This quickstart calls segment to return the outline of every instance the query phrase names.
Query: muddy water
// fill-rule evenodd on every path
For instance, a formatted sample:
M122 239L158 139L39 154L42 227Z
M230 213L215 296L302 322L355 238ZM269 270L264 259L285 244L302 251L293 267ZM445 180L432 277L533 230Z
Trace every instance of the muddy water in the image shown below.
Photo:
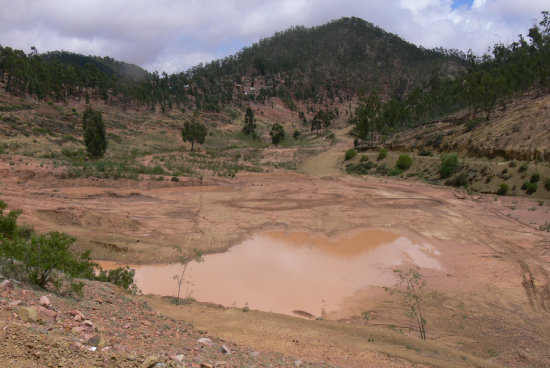
M351 296L354 292L374 286L391 286L396 282L393 271L397 266L413 263L422 267L441 269L437 250L427 243L417 243L397 234L380 230L368 230L330 238L303 232L286 233L274 232L256 236L222 254L207 255L203 263L192 262L186 272L185 283L182 287L182 296L191 296L197 300L217 303L227 306L243 307L246 303L252 309L290 314L297 310L304 311L318 317L324 312L337 311L344 298ZM173 296L177 294L177 283L173 276L181 274L182 266L178 264L164 265L135 266L137 284L142 293ZM102 264L105 268L111 265Z

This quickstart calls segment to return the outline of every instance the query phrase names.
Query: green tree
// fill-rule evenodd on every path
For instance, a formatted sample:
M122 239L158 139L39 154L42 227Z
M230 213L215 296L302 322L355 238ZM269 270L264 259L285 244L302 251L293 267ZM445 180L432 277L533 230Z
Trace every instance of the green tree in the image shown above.
M256 137L256 121L254 111L249 107L248 107L245 114L245 118L244 122L243 131L244 134L249 135L253 137Z
M281 142L285 137L285 132L284 128L280 123L276 123L272 125L269 135L270 134L272 141L273 144L277 144Z
M457 154L449 154L447 155L443 155L441 159L441 165L439 171L440 174L443 179L447 178L454 174L458 169L459 165L459 159Z
M92 109L92 107L88 107L83 114L83 122L84 142L89 156L94 159L103 157L107 147L107 142L105 124L103 120L101 111Z
M403 154L404 155L400 155L397 161L396 166L398 168L404 171L408 170L411 167L412 163L412 159L409 155Z
M193 151L195 143L203 144L205 140L207 133L207 128L202 124L194 120L190 121L192 122L187 121L184 123L184 127L181 131L181 135L184 142L191 142L191 151Z
M377 119L381 107L381 103L377 93L373 90L368 97L361 99L359 104L356 109L356 128L360 138L367 141L369 134L370 134L372 140L375 129L376 131Z

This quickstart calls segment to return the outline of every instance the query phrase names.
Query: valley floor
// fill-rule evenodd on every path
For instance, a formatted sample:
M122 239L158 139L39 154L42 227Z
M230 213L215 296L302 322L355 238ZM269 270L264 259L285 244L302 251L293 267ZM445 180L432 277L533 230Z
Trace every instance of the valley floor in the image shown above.
M12 208L22 208L21 222L33 225L39 231L60 230L76 236L78 249L91 249L93 258L122 263L162 263L177 260L174 244L197 247L208 253L222 252L257 233L268 231L305 231L315 234L333 235L357 229L381 229L399 233L419 242L429 242L436 249L442 268L421 270L432 295L426 305L428 342L422 342L401 327L410 325L403 304L379 288L357 293L343 303L341 310L328 311L323 322L254 311L246 315L237 309L215 307L198 303L177 307L160 298L144 299L159 313L188 322L215 335L253 349L292 355L309 361L340 366L490 366L500 364L510 366L547 366L550 362L550 319L549 234L529 226L532 216L548 218L548 204L535 211L526 210L538 205L531 199L467 194L461 190L432 186L418 182L372 177L338 176L338 166L317 176L284 171L259 174L238 174L235 179L207 178L200 183L195 179L176 182L146 180L138 181L95 179L61 179L57 169L40 168L37 162L26 160L12 164L0 161L0 196ZM337 146L336 150L312 159L327 162L335 155L343 155ZM12 330L11 314L4 314L5 334ZM366 310L372 314L367 328L359 316ZM314 161L306 164L304 171L313 174ZM108 341L116 340L104 324ZM5 355L0 359L16 359ZM515 212L510 216L512 202Z

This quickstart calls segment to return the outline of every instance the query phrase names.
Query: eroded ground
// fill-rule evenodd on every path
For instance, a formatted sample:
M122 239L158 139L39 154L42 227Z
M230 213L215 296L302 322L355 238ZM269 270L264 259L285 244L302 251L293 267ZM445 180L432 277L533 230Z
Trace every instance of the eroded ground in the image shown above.
M61 179L61 169L49 169L27 159L22 162L15 159L12 163L0 162L0 196L10 207L23 209L21 220L41 231L59 230L78 236L78 249L90 249L94 259L136 264L166 263L177 260L176 244L189 249L196 247L209 253L225 251L232 246L263 232L304 232L332 237L345 232L369 229L385 230L431 244L437 251L441 269L428 268L421 270L433 295L426 304L427 336L441 347L464 352L463 360L474 354L488 364L493 361L511 365L547 366L550 361L550 322L549 233L535 229L529 222L541 223L548 218L548 204L540 206L531 198L513 198L514 211L511 216L511 199L491 195L473 196L458 190L431 186L418 182L344 176L318 176L282 171L258 174L239 174L233 179L207 178L203 180L191 179L175 182L146 180L138 181L95 179ZM286 352L290 336L283 325L269 322L273 317L238 320L228 327L219 309L196 305L177 307L161 301L157 306L178 318L191 319L195 325L257 349ZM356 327L365 323L359 317L363 311L370 311L370 324L381 327L380 337L389 328L408 334L409 321L403 303L376 287L347 297L341 308L324 316L328 320L344 319ZM330 343L309 333L306 324L303 340L292 349L309 360L327 362L336 359L345 366L361 366L362 344L337 343L329 350ZM313 175L319 162L307 161L303 170ZM328 162L341 151L337 145L321 161ZM411 357L405 348L408 361L426 364L445 365ZM354 357L345 365L344 356Z

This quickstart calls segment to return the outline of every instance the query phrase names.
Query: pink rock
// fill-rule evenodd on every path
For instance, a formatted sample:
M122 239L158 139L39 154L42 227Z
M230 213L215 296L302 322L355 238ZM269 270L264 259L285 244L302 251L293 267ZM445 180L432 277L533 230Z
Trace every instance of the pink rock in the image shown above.
M83 318L79 315L75 315L74 318L75 321L81 321L82 319Z
M58 317L58 313L56 312L41 306L37 306L39 307L36 307L39 315L43 320L48 320L53 322L56 321L57 317Z
M77 316L79 316L81 320L84 320L85 319L84 315L79 311L77 310L71 310L67 312L69 314L76 317Z
M41 296L38 303L40 303L38 304L45 307L49 307L51 304L51 303L50 299L46 296Z
M84 325L88 327L93 327L93 325L92 321L88 320L85 320L81 323Z
M23 301L21 300L16 300L11 302L7 305L10 307L15 307L23 303Z
M4 290L5 289L14 290L14 283L10 280L4 280L0 285L0 289Z

